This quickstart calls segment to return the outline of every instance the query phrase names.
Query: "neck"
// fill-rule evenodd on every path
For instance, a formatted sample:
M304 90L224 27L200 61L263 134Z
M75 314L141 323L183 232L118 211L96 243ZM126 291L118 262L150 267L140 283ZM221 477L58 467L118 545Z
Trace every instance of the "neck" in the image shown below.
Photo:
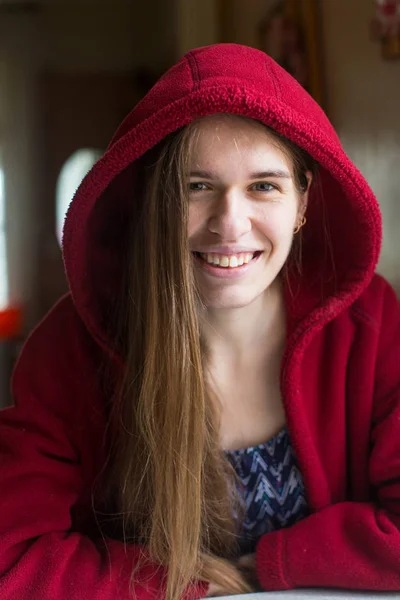
M254 364L255 359L263 360L267 355L275 350L277 346L281 347L285 338L285 323L286 317L281 282L277 279L266 291L249 305L238 308L206 308L201 316L201 332L209 358L213 361L219 359L239 365L250 362Z

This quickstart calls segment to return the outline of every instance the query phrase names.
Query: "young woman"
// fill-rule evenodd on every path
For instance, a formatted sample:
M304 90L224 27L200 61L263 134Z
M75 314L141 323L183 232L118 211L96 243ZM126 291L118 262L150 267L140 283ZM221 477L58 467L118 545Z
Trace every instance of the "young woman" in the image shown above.
M362 176L346 156L324 113L292 78L259 50L228 44L193 50L169 70L125 120L107 151L82 183L69 210L64 230L64 257L71 292L56 305L26 342L13 377L15 405L0 414L0 595L3 600L49 598L57 600L189 599L261 589L276 590L300 587L339 587L351 589L400 590L400 312L394 291L374 272L381 244L381 220L377 202Z

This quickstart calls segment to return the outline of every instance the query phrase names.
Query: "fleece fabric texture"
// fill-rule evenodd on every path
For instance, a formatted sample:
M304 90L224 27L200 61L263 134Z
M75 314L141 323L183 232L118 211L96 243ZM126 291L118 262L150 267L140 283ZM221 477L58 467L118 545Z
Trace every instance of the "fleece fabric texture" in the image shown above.
M99 535L91 500L92 489L108 455L107 411L110 399L99 375L106 363L117 372L121 367L108 342L108 317L119 292L126 247L136 159L166 136L196 118L220 112L244 115L265 123L306 149L321 165L321 190L310 198L304 235L302 277L293 273L286 287L288 334L280 378L288 425L312 514L291 527L262 536L256 551L257 574L264 590L280 590L299 587L329 587L400 591L400 312L395 293L382 278L374 274L381 243L381 219L377 201L361 174L346 156L333 129L322 110L297 82L261 51L237 45L225 44L196 49L171 68L125 119L103 157L88 174L76 194L65 222L64 259L71 290L39 325L26 342L13 376L14 406L0 412L0 596L2 600L129 600L129 574L144 548ZM165 571L148 564L135 591L137 600L162 599ZM203 596L207 587L201 582L194 582L186 594L187 600Z

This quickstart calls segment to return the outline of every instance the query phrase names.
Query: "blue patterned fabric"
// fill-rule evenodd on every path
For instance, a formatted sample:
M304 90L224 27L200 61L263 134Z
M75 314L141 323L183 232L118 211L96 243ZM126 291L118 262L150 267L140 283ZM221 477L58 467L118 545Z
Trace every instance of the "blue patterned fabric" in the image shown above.
M251 553L255 551L257 542L262 535L291 525L308 515L308 509L302 477L299 471L287 428L285 427L280 433L268 442L249 448L225 452L240 479L239 493L244 505L246 518L242 526L239 545L241 554Z

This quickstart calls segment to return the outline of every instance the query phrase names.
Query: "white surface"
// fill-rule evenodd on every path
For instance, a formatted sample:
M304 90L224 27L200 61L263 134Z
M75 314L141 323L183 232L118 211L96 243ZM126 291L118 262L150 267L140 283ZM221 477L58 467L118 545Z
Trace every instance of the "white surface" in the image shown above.
M249 600L307 600L311 598L327 600L344 600L348 598L356 600L383 600L386 598L391 600L396 598L400 598L400 592L359 592L343 590L301 589L303 590L294 590L279 592L268 592L251 594L219 597L219 600Z

